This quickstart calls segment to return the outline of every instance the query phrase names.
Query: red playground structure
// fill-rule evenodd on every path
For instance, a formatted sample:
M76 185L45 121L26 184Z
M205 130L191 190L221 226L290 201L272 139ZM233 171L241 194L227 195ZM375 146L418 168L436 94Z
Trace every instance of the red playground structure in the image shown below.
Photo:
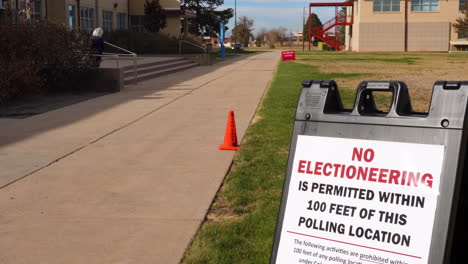
M353 14L354 10L352 2L337 2L333 3L309 3L309 22L308 35L309 37L308 42L309 51L311 50L312 38L317 38L323 41L335 49L335 50L340 51L344 48L344 43L339 40L338 33L338 26L344 26L353 24ZM312 28L311 13L312 15L312 7L335 7L335 17L321 25L320 27L316 27ZM343 14L339 11L339 7L346 7L350 6L352 11L351 15ZM329 33L334 27L335 33L333 36Z

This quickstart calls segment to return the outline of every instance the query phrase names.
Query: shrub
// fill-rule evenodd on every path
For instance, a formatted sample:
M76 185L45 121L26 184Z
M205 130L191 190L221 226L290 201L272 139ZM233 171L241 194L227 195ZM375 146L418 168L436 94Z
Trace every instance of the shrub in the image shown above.
M66 26L58 24L43 22L36 22L31 24L14 24L0 25L0 69L0 103L19 96L33 92L45 92L75 89L76 87L66 87L65 82L70 75L87 70L91 67L91 58L86 55L90 53L90 45L88 37L76 31L69 31Z
M136 32L125 30L110 32L104 34L104 40L138 54L179 54L179 39L162 33L140 32ZM200 49L187 44L183 44L183 53L202 53L204 52ZM201 45L201 44L198 40L192 37L188 37L183 39ZM109 49L109 51L116 52L115 50ZM107 51L108 47L105 48Z
M12 99L20 95L30 93L37 92L42 85L43 84L40 76L39 69L29 61L22 61L18 60L13 63L9 63L0 65L0 104L10 99Z

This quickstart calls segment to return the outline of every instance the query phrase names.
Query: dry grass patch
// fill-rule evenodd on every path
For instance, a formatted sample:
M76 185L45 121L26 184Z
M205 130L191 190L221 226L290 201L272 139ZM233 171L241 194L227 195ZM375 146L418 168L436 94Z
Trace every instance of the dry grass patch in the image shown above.
M220 221L233 220L237 219L243 215L239 214L236 214L227 199L222 196L217 196L215 201L210 210L210 211L207 216L207 221L219 222Z
M429 109L429 104L433 86L436 81L443 80L468 80L468 54L458 54L454 55L445 53L351 53L313 52L308 54L304 53L298 56L299 62L303 64L318 66L321 72L326 73L357 73L368 74L368 78L364 79L360 76L355 78L351 78L337 79L340 89L350 89L355 90L358 84L363 80L400 80L405 82L408 86L414 110L420 112L427 112Z

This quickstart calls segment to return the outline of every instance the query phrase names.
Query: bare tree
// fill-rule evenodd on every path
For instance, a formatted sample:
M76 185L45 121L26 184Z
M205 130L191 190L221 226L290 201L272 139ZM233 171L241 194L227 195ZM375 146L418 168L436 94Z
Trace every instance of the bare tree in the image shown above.
M287 29L283 27L279 27L278 30L279 34L279 38L278 40L281 46L284 46L284 42L287 42Z
M268 33L268 44L270 48L275 48L276 44L280 41L281 37L281 33L279 29L273 28Z
M256 45L259 47L264 45L267 39L268 32L266 28L262 28L257 32L257 36L255 40Z
M254 19L250 18L246 16L241 16L240 18L239 16L239 21L233 30L233 35L237 35L237 41L241 42L246 47L248 46L251 36L253 36L252 31L253 31Z

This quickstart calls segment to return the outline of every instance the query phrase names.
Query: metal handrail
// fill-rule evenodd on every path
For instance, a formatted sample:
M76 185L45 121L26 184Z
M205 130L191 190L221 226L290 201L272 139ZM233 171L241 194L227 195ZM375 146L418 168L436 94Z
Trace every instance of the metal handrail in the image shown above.
M116 58L116 67L119 68L119 64L118 55L108 54L89 54L89 56L96 57L111 57Z
M207 52L207 51L206 47L200 45L184 40L180 40L179 43L179 52L181 56L182 54L182 43L192 44L190 45L200 48L204 51L205 55Z
M124 57L126 56L129 57L133 57L136 55L131 54L115 53L108 53L104 52L101 54L106 55L116 55Z
M121 68L119 66L119 58L122 57L128 56L133 58L133 62L134 80L135 84L138 84L138 64L137 59L138 55L135 53L118 46L113 44L106 41L104 41L105 44L115 48L124 52L128 53L129 54L115 53L105 53L97 55L95 56L104 57L111 57L116 58L116 62L117 68Z
M129 54L134 55L138 55L135 53L125 49L113 44L106 41L104 41L104 43L110 46L123 51L128 53Z

